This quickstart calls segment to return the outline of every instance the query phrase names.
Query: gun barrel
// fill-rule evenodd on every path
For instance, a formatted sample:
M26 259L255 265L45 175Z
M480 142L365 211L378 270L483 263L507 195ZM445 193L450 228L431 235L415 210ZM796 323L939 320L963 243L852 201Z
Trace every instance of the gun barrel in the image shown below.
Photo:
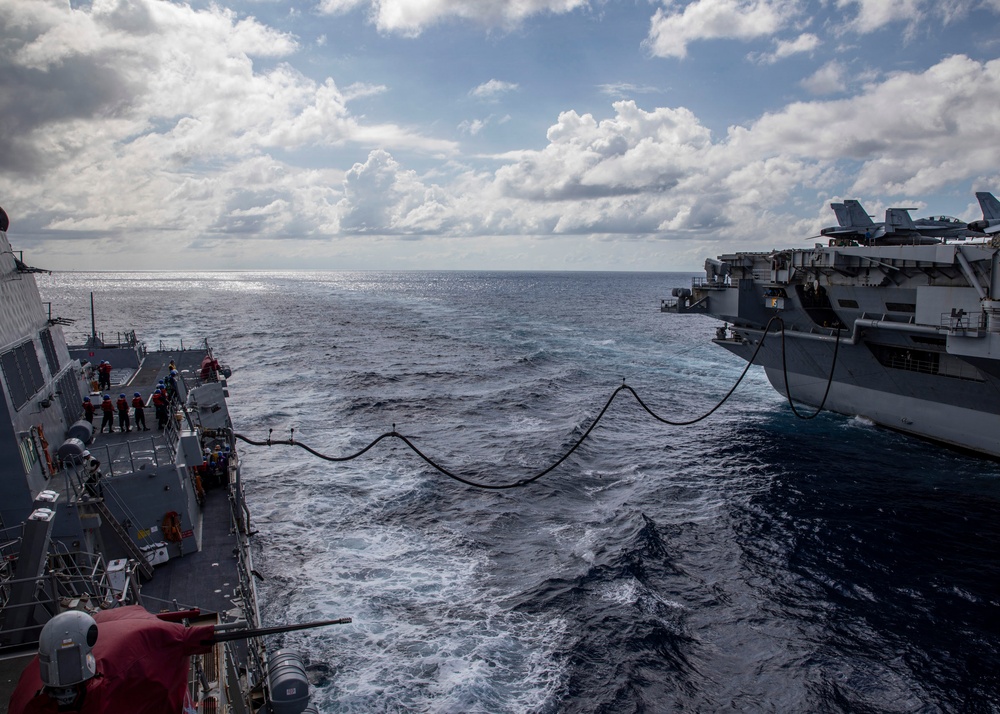
M332 625L347 624L352 622L352 617L343 618L261 628L254 628L230 631L216 631L211 639L201 640L205 645L228 641L243 639L300 630L327 626Z

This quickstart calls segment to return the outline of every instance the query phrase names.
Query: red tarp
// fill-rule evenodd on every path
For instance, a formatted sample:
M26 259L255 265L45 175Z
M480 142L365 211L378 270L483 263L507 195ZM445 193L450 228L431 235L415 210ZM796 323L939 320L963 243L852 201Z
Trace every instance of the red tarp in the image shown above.
M201 640L210 639L215 631L211 625L187 628L180 624L162 621L138 605L99 612L94 616L98 626L98 638L93 650L96 661L96 676L86 682L86 694L80 711L89 714L181 714L188 680L189 655L207 653L212 648L201 644ZM39 673L39 662L36 656L22 674L8 706L10 714L40 714L58 711L56 703L41 690L43 686Z

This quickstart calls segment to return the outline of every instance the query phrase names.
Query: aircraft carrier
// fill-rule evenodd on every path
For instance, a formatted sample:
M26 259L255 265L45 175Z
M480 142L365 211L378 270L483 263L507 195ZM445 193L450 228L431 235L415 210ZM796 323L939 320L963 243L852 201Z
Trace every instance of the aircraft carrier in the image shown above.
M888 209L884 223L873 223L856 201L832 204L841 225L822 230L824 241L811 248L725 254L705 262L705 276L693 279L691 287L674 288L673 297L660 305L664 312L707 314L725 323L716 330L714 342L744 359L762 366L772 386L794 402L869 419L876 424L991 457L1000 457L1000 265L1000 206L990 193L978 193L984 220L965 223L948 217L911 221L907 209Z

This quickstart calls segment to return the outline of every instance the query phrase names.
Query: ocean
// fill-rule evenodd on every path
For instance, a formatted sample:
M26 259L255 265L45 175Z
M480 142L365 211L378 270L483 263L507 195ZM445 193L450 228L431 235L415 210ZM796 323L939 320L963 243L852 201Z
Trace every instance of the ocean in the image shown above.
M589 438L559 466L531 485L507 490L472 489L435 471L397 439L386 439L354 461L330 464L292 446L242 447L264 621L271 624L350 616L350 625L283 635L272 642L305 654L320 712L1000 712L1000 466L829 412L801 422L754 367L729 402L709 418L689 427L669 427L650 418L626 392L619 394ZM40 290L55 316L77 320L65 332L75 342L90 332L89 293L94 293L99 331L107 338L134 328L150 347L192 345L206 339L231 369L231 408L238 432L252 439L291 437L331 456L353 453L394 429L443 467L466 479L503 485L530 477L559 460L589 427L616 388L627 383L656 412L673 420L694 418L712 408L737 379L745 364L711 343L717 323L706 316L661 314L658 302L692 276L658 273L338 272L102 273L39 275Z

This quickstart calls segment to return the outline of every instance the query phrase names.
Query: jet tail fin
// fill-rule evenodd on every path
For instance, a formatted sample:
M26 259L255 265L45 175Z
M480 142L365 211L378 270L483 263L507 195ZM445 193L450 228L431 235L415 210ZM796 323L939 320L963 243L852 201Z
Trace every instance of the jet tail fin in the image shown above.
M844 203L831 203L830 206L835 213L840 227L847 227L851 225L849 213L847 208Z
M886 210L885 219L885 226L886 232L890 232L898 230L911 231L915 231L916 228L908 212L914 209L902 208L890 208Z
M848 213L849 219L849 225L862 228L875 225L871 218L857 200L848 199L844 201L844 205Z
M984 219L988 220L993 219L1000 219L1000 201L997 200L991 192L976 192L976 196L980 204L983 214Z

